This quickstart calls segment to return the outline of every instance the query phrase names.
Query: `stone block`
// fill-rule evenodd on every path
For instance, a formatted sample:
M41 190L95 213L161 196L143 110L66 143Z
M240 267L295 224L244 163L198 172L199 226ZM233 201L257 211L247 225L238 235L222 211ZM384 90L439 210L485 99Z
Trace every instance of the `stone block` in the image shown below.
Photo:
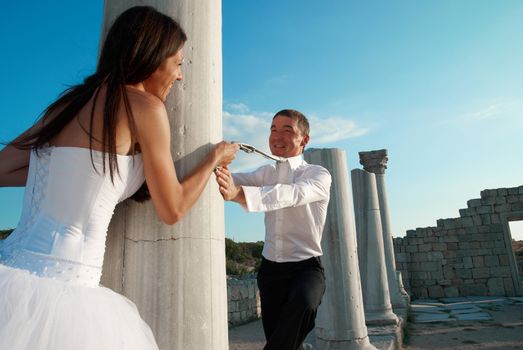
M476 211L472 208L467 208L465 209L459 209L459 213L461 218L473 215L475 212Z
M454 278L452 279L451 279L453 287L454 286L460 287L464 285L464 280L460 278Z
M478 228L475 226L471 227L466 227L465 230L465 234L468 235L476 234L478 232ZM481 225L481 219L479 215L477 217L479 221L479 225Z
M428 287L428 294L430 298L441 298L445 296L444 292L442 287L438 285L436 285Z
M444 219L443 224L443 228L448 229L452 229L462 227L461 219L454 218L450 218L448 219Z
M486 206L483 206L476 208L476 213L479 214L490 214L494 212L496 212L495 211L492 206L488 205L484 205Z
M487 289L485 285L483 284L466 284L461 287L461 289L462 295L467 296L486 296L487 294Z
M444 293L445 297L456 297L460 296L458 287L454 286L444 287Z
M450 234L448 235L447 235L440 237L440 242L447 243L447 244L452 243L456 243L460 241L458 235L456 234Z
M438 237L434 236L429 237L425 238L425 243L436 243L440 241Z
M472 275L474 279L485 278L487 278L491 276L491 272L489 268L485 267L481 268L472 268Z
M508 253L507 252L507 251L506 247L498 248L500 247L491 249L491 253L494 254L500 255Z
M425 287L425 279L415 279L411 278L410 280L410 284L412 288L421 287Z
M411 273L412 279L419 280L425 280L429 278L429 273L425 271L416 271Z
M497 296L505 296L506 294L505 292L503 278L501 278L495 277L497 278L492 278L488 279L487 283L488 291L488 295Z
M406 252L411 253L419 252L418 251L418 246L416 245L410 245L406 247Z
M442 280L444 278L443 275L443 271L433 271L435 272L430 272L430 278L436 280Z
M498 196L497 195L497 189L486 189L480 192L480 194L481 198L492 197Z
M396 262L407 262L408 260L408 255L405 253L396 253L395 256Z
M414 230L407 230L406 233L406 237L414 237L416 235L416 231Z
M427 253L428 261L441 261L444 257L442 252L440 251L435 251Z
M444 266L443 269L444 278L449 279L451 279L455 277L456 275L454 267L447 265L448 266Z
M481 205L490 205L495 204L496 200L496 197L486 197L481 199Z
M496 204L503 204L507 203L507 201L506 197L496 197Z
M474 221L472 216L468 216L470 217L465 217L461 218L461 226L464 227L469 227L474 226Z
M515 195L511 195L507 197L506 198L507 203L511 203L510 204L514 203L519 202L519 196Z
M471 249L471 243L469 242L459 242L458 245L459 249L462 250L466 250Z
M484 257L482 256L474 256L473 258L472 256L473 266L474 267L483 267L485 266L484 261Z
M518 192L519 194L523 194L523 185L518 187Z
M455 271L456 276L461 279L472 278L472 270L470 269L460 268L456 268Z
M453 242L451 243L447 243L447 251L455 250L458 249L458 243Z
M476 228L478 228L478 234L487 233L491 232L490 230L490 226L488 225L482 225Z
M485 225L491 224L491 214L482 214L480 215L482 224Z
M510 206L510 210L514 211L518 211L523 210L523 202L517 202L519 203L514 203L510 205L508 203L507 206Z
M500 196L504 196L508 195L508 189L506 188L498 188L497 191L497 195Z
M427 252L432 251L432 247L431 244L422 244L418 246L418 251L421 252Z
M426 287L436 285L436 280L434 279L428 279L423 282L425 282L425 286L428 286Z
M424 299L428 298L428 293L427 288L422 287L418 287L416 288L412 288L412 293L415 298L419 298Z
M446 286L450 286L452 285L452 281L449 279L441 279L443 280L439 280L438 279L437 284L445 287Z
M501 213L510 211L511 209L514 210L520 210L518 209L514 209L513 207L518 204L499 204L495 205L494 206L494 212L497 213ZM523 210L523 203L521 203L521 207Z
M490 232L495 233L503 232L503 226L499 223L497 224L490 224L489 227Z
M481 199L472 199L467 201L467 205L469 208L473 208L481 206Z
M508 266L510 264L509 259L510 258L506 255L498 255L498 259L499 259L500 266Z
M481 248L495 248L495 241L491 241L493 240L489 241L484 241L480 242L481 244L480 243Z
M424 270L420 269L420 263L418 262L409 262L407 265L410 272L418 271L422 271Z
M475 242L470 242L470 249L480 249L481 247L481 245L479 241L473 241Z
M491 223L494 224L498 224L502 221L500 221L500 217L499 214L491 214Z
M424 243L424 239L422 238L418 238L414 237L412 238L408 238L408 244L411 245L417 245L422 244Z
M421 262L420 265L421 270L424 271L430 271L428 272L436 271L440 271L441 269L442 268L440 263L438 262Z
M504 240L495 240L495 248L505 248L505 244Z
M505 293L506 291L506 296L511 296L511 297L515 296L515 291L514 284L512 278L503 278Z
M466 268L472 268L473 266L472 257L468 256L467 257L463 257L463 267Z
M456 251L457 250L448 250L443 252L442 251L443 256L448 259L449 258L455 258L457 254Z
M516 187L511 187L513 188L508 188L508 193L509 195L513 195L518 194L518 188Z
M484 257L485 261L485 265L489 267L498 266L500 266L500 263L497 255L489 255L491 256L486 256Z
M447 249L447 244L445 243L433 243L432 246L432 250L437 251L446 251Z
M499 266L497 267L492 267L490 268L491 274L492 276L499 277L511 277L511 271L509 266Z

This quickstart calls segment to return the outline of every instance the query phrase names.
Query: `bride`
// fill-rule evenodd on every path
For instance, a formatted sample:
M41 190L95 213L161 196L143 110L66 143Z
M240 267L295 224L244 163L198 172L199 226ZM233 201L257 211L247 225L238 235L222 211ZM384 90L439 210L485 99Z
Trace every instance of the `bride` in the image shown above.
M164 223L173 224L183 217L199 197L214 169L229 164L235 157L238 146L224 141L216 145L191 174L181 181L177 177L170 149L170 129L164 101L173 84L182 78L181 68L186 34L174 20L150 7L139 6L127 10L114 21L103 46L96 71L82 83L67 90L43 112L42 119L0 151L0 186L26 186L23 208L19 225L8 238L0 242L0 349L158 349L151 331L140 317L134 304L124 297L99 285L108 224L117 203L133 195L145 182L158 215Z

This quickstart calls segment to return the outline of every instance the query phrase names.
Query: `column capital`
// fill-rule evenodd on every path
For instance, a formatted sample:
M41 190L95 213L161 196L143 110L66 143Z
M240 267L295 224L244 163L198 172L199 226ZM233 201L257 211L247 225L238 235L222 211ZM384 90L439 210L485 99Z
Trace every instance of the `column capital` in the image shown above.
M388 153L386 149L380 149L382 150L365 151L359 152L360 164L363 165L365 171L377 174L384 174L387 167L388 157Z

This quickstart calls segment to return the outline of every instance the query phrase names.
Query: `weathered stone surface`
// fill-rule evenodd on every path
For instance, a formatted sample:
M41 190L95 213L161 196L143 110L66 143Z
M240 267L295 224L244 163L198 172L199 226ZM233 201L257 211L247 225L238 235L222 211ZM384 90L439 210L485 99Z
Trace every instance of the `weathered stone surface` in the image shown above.
M438 285L436 285L428 287L428 293L430 298L440 298L445 296L444 292L442 287Z
M440 276L452 283L449 287L457 287L460 295L465 295L470 292L481 295L488 293L499 293L503 290L506 295L523 293L523 289L516 279L517 274L511 264L511 250L505 243L505 229L507 217L517 217L523 209L523 186L505 189L495 189L482 191L480 199L473 199L467 202L467 208L458 210L461 218L437 219L437 227L416 229L416 240L415 248L410 248L405 244L401 249L407 255L401 259L418 263L413 267L417 273L415 277L422 277L424 272L428 273L428 279L419 278L415 280L416 291L415 295L425 294L423 290L441 284ZM437 269L432 263L436 262L440 265ZM446 244L445 249L437 244ZM434 254L441 251L442 257ZM410 267L407 263L401 268ZM403 270L404 274L411 271ZM504 286L502 290L500 280Z
M504 283L503 278L491 278L487 280L488 291L488 295L497 296L502 296L506 295L506 293L504 287Z
M461 287L462 295L479 296L483 296L487 295L487 289L485 285L481 284L465 284Z
M332 177L331 196L328 211L328 215L322 239L322 248L324 255L322 261L325 266L326 280L326 291L318 312L315 332L322 349L375 349L369 342L365 318L357 246L356 231L352 207L352 202L345 151L339 149L306 150L305 158L309 163L322 165L330 172Z
M459 295L459 291L458 287L454 286L444 287L444 293L445 297L458 297Z

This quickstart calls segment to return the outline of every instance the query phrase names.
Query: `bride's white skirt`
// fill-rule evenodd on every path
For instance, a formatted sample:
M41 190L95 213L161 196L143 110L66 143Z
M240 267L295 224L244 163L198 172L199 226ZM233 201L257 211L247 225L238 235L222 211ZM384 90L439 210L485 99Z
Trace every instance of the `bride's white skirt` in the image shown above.
M128 299L104 287L87 287L33 275L27 271L4 266L0 264L0 349L33 350L92 350L121 350L134 349L138 350L158 349L153 335L148 325L141 319L135 305Z

